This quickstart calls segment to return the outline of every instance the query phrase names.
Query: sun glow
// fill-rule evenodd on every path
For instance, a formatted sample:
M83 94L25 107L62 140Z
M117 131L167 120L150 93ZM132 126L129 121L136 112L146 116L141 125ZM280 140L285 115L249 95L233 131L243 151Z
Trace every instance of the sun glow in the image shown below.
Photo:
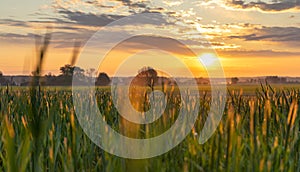
M214 65L215 63L218 59L215 55L210 53L205 53L207 54L203 54L198 58L201 63L205 66L208 67Z

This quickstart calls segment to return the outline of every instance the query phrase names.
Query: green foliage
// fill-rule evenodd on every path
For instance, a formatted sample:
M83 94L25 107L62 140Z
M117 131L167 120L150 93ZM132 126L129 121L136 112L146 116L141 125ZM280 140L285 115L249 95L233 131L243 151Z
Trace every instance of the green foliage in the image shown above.
M32 88L0 88L0 116L1 126L0 133L1 137L0 144L0 171L125 171L129 169L128 164L144 165L145 171L300 171L300 165L299 110L298 110L300 90L292 89L278 89L267 85L263 85L256 91L255 95L243 95L242 89L229 89L228 94L228 99L223 118L215 134L203 145L198 144L198 136L205 120L209 109L210 96L201 94L199 118L193 130L184 141L172 150L165 154L154 158L148 159L143 162L134 160L130 161L106 153L94 144L83 132L76 118L72 102L72 92L68 87L52 88L36 87L36 92L32 94ZM169 105L166 110L169 117L165 119L163 118L149 126L140 126L141 137L151 137L161 134L171 126L176 120L181 101L187 101L191 105L187 110L192 111L193 99L180 100L179 91L169 88L164 91L168 96ZM110 91L106 88L100 88L96 89L99 109L105 115L107 123L119 132L120 119L117 111L113 105ZM88 102L88 96L83 98L82 102ZM34 111L33 101L36 106Z

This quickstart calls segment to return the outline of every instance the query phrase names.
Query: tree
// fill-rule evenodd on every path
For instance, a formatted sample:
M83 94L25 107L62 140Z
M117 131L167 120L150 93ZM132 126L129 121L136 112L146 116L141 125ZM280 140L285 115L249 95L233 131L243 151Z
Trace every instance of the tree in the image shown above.
M77 76L84 76L84 70L79 67L73 66L69 64L68 64L64 66L60 68L60 69L62 76L68 77L72 77L73 75L73 74Z
M132 83L135 84L142 86L147 86L151 88L151 90L154 90L154 86L157 82L158 80L157 71L151 67L144 67L138 71L138 75L133 79Z
M232 79L231 77L231 83L233 84L237 84L239 80L237 77L233 77Z
M268 76L265 78L266 82L271 83L286 83L287 82L287 78L283 77L273 76Z
M50 78L54 76L51 72L47 72L49 73L45 75L46 78Z
M158 80L157 71L151 67L143 67L143 68L139 70L137 75L135 76L130 84L129 91L129 98L133 107L138 111L141 112L145 112L149 110L150 108L150 101L148 93L152 93L153 96L154 86L154 85L158 83Z
M62 76L72 76L73 75L74 67L75 66L72 66L68 64L62 67L60 67L60 69Z
M98 75L96 82L96 85L101 86L105 86L109 85L111 81L109 77L106 73L102 72Z
M8 80L4 77L2 72L0 70L0 86L3 85L12 84L8 81L10 80Z
M84 84L86 81L85 75L84 74L84 70L79 67L70 65L71 64L68 64L61 67L60 68L60 73L62 74L57 77L50 77L48 80L48 85L68 86L72 85L73 76L77 76L75 78L78 82L76 83L80 83Z

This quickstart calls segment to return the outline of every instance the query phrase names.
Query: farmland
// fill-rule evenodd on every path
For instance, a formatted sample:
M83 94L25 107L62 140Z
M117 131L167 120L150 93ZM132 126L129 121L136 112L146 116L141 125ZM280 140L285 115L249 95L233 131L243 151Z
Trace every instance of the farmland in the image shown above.
M123 171L135 169L147 171L273 171L300 171L300 163L299 113L298 106L300 102L298 85L273 85L263 84L258 86L236 85L229 86L225 110L221 122L212 137L204 144L198 144L198 137L210 107L210 96L205 96L204 92L209 92L209 87L200 87L199 114L194 127L188 136L180 144L170 151L162 155L153 158L142 160L133 160L121 158L110 154L104 151L91 141L79 125L74 108L71 88L65 87L0 87L0 95L0 119L1 123L0 158L0 171ZM190 102L187 109L188 113L193 110L194 103L189 100L181 99L178 90L170 88L165 89L169 105L167 105L163 116L153 124L135 125L123 122L112 102L111 93L109 87L100 87L95 90L99 109L105 117L105 121L115 130L129 137L137 138L154 137L166 131L177 120L179 108L182 102ZM88 102L89 96L82 97L82 103ZM137 131L125 130L129 126ZM148 103L144 102L143 108L147 109Z

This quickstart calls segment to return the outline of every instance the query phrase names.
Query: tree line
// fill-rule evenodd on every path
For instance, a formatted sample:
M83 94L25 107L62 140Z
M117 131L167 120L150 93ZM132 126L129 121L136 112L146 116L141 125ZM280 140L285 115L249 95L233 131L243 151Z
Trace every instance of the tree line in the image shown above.
M111 78L106 74L108 73L102 72L98 73L97 78L92 77L97 73L96 69L89 69L85 70L77 66L69 65L71 64L67 64L59 68L61 74L55 75L49 73L45 75L40 77L40 85L49 86L71 86L72 84L73 76L76 76L76 79L84 85L87 81L95 81L95 86L106 86L111 84ZM163 80L165 83L170 84L171 80L165 77L158 77L157 71L151 67L144 67L139 70L137 75L133 79L131 84L138 86L144 86L152 88L158 83L158 79ZM24 78L28 78L28 80L24 80L22 83L16 84L13 79L15 76L7 77L6 78L0 70L0 85L12 85L29 86L34 75L34 73L29 76L23 76Z
M85 70L77 66L73 66L69 64L67 64L61 67L60 68L60 74L58 75L54 75L50 73L47 74L41 77L40 84L40 85L51 86L71 86L72 84L72 79L75 74L77 79L78 77L83 83L94 78L92 78L96 71L95 69L91 69ZM109 76L104 72L100 72L96 78L95 81L95 85L100 86L105 86L110 84L111 80ZM12 79L8 79L8 77L5 77L1 71L0 72L0 85L17 85L13 79L15 76L9 77ZM29 80L24 79L24 81L18 85L22 86L26 86L30 85L32 77L33 75L34 77L34 73L32 73L32 75L27 76L23 76L29 78Z

